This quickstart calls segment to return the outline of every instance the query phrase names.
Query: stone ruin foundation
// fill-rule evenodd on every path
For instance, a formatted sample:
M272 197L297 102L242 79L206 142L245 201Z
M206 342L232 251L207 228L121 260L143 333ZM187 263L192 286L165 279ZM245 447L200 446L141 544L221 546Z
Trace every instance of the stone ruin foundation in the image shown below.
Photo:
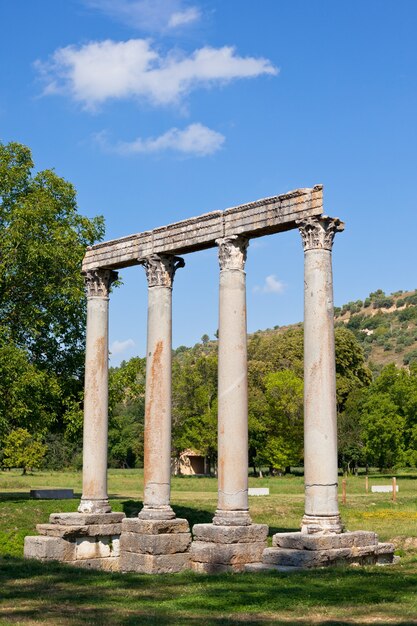
M331 254L335 234L345 228L340 219L323 216L322 186L318 185L221 211L217 211L150 231L95 245L88 249L83 262L87 296L87 314L83 462L83 493L77 513L57 513L50 516L49 524L37 525L39 536L25 537L25 558L61 561L79 566L115 571L154 573L178 572L187 568L204 573L321 567L331 565L393 563L394 545L379 543L375 532L344 532L338 508L336 393L332 268ZM268 526L251 522L248 500L248 436L246 322L246 276L244 270L250 239L287 230L299 228L304 248L304 391L305 509L300 532L274 534L272 548L267 547ZM212 247L218 247L220 270L219 280L218 503L212 523L194 525L192 538L187 520L177 518L170 504L171 448L171 407L172 291L175 272L186 265L181 255ZM107 491L108 371L108 315L110 286L118 275L116 269L142 264L148 280L148 309L143 508L136 518L125 518L124 514L111 512Z

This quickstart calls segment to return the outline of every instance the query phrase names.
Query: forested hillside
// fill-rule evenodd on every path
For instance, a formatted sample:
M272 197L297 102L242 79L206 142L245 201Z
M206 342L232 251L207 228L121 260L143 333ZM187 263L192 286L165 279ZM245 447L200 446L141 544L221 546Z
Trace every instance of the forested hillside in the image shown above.
M340 464L352 470L358 464L373 464L382 468L402 464L416 465L417 461L417 314L417 292L398 293L388 296L379 289L363 301L353 302L335 310L336 365ZM249 459L255 473L263 466L280 472L291 466L302 464L303 445L303 330L301 323L290 327L270 329L248 335L249 418ZM181 346L173 353L173 455L190 448L208 456L214 464L216 459L217 389L217 342L204 335L200 343L191 348ZM143 458L143 438L145 359L135 358L111 371L110 462L115 466L130 466L140 464Z
M417 361L417 291L404 292L400 291L387 296L381 289L370 294L364 301L350 302L339 308L335 308L336 327L343 325L354 333L364 350L365 356L373 368L377 368L388 363L393 362L400 366L409 364Z

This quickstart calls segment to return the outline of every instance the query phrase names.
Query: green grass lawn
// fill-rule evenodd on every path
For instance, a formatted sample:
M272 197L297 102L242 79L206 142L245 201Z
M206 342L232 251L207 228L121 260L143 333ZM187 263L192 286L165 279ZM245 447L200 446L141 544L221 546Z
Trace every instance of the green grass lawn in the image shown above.
M76 511L81 490L81 474L75 473L41 472L26 477L17 472L0 472L0 625L15 624L81 625L85 624L122 625L161 624L221 625L226 624L417 624L417 475L411 473L397 474L399 489L396 503L392 502L390 494L366 494L364 477L347 478L347 504L340 507L344 522L349 530L376 530L382 540L394 540L402 557L398 565L386 567L333 568L288 574L272 572L248 574L199 575L189 572L173 575L153 576L134 574L113 574L77 569L58 563L42 563L22 560L24 535L35 534L36 523L47 522L50 512ZM301 476L250 479L250 486L269 486L271 496L250 498L251 514L254 521L269 524L271 533L298 529L303 511L303 480ZM182 478L172 479L172 503L177 515L188 519L191 525L198 522L210 522L216 506L217 483L214 478ZM143 474L140 470L110 470L109 489L113 511L125 511L128 516L136 515L141 506ZM66 487L74 489L78 499L57 501L29 500L28 495L30 488ZM392 476L370 475L369 484L389 484Z

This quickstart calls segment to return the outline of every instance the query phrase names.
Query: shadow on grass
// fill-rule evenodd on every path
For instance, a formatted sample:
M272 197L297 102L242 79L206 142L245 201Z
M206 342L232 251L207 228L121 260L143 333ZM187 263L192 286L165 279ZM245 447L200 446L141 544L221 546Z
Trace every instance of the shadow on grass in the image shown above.
M166 625L179 624L214 626L242 623L246 624L312 624L307 616L314 614L326 616L319 623L344 625L352 624L351 617L356 616L354 624L371 623L373 616L379 615L378 624L417 624L413 611L417 583L414 569L383 568L346 569L336 568L287 574L275 572L218 575L208 576L185 572L181 574L152 576L137 574L115 574L74 568L57 563L42 563L13 558L0 560L0 623L35 621L44 624L82 626L86 624L99 624L127 626L150 624Z

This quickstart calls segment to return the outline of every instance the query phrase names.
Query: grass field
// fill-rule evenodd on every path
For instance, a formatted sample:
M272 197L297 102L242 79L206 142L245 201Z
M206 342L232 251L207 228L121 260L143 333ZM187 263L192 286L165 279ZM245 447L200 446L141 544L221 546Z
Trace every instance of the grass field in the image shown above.
M35 501L28 498L30 488L71 487L79 497L81 489L81 474L75 473L41 472L26 477L17 472L0 472L0 624L39 624L58 625L111 624L127 626L146 624L201 624L205 626L235 624L417 624L417 473L397 474L399 489L396 503L392 502L390 494L365 494L365 477L347 478L347 504L340 507L343 519L348 530L364 529L377 531L381 540L393 540L402 559L398 565L386 567L334 568L287 574L273 572L206 576L185 572L181 574L159 576L111 574L77 569L57 563L47 564L22 560L24 535L35 534L35 524L47 521L50 512L75 511L79 500ZM254 521L269 524L271 533L298 529L303 511L303 480L300 475L276 478L250 479L250 486L269 486L271 496L250 498L251 514ZM214 478L183 478L172 479L172 503L177 515L188 519L191 525L198 522L210 522L216 506L217 484ZM140 510L143 479L141 470L109 470L109 486L112 508L133 517ZM392 476L370 475L369 484L389 484Z

